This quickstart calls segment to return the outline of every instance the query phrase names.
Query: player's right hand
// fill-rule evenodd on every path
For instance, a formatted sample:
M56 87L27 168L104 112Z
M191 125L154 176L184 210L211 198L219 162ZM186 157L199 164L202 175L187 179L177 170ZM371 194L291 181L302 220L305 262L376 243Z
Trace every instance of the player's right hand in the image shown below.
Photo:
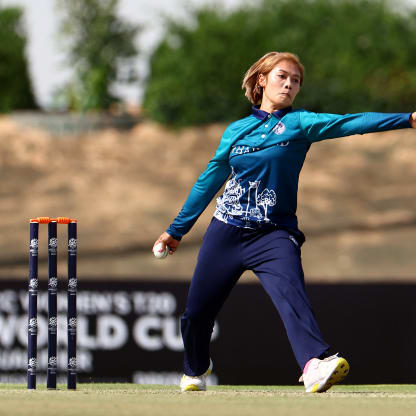
M153 246L153 248L157 245L155 244L162 243L164 249L166 245L169 247L169 254L174 254L174 253L177 249L180 243L181 242L175 239L166 232L163 232L155 242Z

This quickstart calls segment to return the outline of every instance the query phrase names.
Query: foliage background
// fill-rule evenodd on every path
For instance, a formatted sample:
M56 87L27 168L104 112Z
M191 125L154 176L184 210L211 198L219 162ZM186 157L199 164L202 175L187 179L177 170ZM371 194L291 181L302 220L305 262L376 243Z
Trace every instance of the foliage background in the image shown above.
M147 80L144 107L148 115L157 121L177 126L236 120L247 114L250 106L240 88L243 75L252 64L265 53L271 51L290 51L299 55L306 68L306 77L303 89L296 102L296 106L319 112L344 113L366 111L398 112L413 109L416 86L416 10L404 9L403 3L374 0L264 0L230 13L225 12L221 8L205 7L194 12L194 21L190 24L167 20L167 30L165 36L151 58L150 64L151 70Z
M125 21L117 16L117 0L58 0L62 16L61 27L61 36L66 40L65 45L69 52L68 64L72 65L76 72L70 83L63 88L58 96L65 104L68 109L77 111L98 110L108 110L118 99L111 89L115 81L122 81L128 83L136 80L136 74L132 64L132 59L138 54L135 39L139 31L139 26Z
M15 109L32 109L36 108L36 102L32 91L32 87L28 72L28 67L25 55L26 37L23 29L22 16L22 11L18 8L9 7L5 8L0 8L0 84L1 88L0 99L0 113L5 112L9 112Z

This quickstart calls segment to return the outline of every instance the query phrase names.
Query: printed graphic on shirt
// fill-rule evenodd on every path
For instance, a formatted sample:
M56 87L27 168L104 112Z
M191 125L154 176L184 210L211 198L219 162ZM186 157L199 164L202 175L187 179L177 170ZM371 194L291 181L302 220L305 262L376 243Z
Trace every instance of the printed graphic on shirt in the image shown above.
M268 208L276 205L277 199L275 191L266 188L259 192L261 180L249 181L249 187L247 191L247 203L244 209L240 201L241 197L246 194L246 189L240 185L241 179L236 182L236 175L232 167L232 178L226 183L223 195L217 198L216 210L214 216L222 222L228 223L228 219L239 217L243 220L261 222L271 222L267 216Z
M276 195L274 191L269 189L265 188L258 196L255 203L263 207L265 213L264 217L264 221L266 222L270 222L270 221L267 217L267 210L269 206L273 206L276 205Z
M232 168L232 176L230 180L226 183L223 195L217 198L217 203L216 210L214 216L224 222L227 222L228 218L233 218L233 216L238 216L242 215L243 211L240 201L241 196L245 193L245 189L240 184L241 179L237 182L235 179L236 174Z

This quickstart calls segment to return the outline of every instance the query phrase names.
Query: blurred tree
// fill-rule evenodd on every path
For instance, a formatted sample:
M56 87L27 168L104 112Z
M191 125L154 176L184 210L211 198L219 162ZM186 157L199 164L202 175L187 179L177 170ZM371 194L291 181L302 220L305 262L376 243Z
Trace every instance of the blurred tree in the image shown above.
M290 51L299 55L306 68L306 77L304 86L296 101L296 106L318 111L339 113L363 111L409 111L413 109L416 88L416 11L405 8L402 3L395 3L395 8L386 0L264 0L253 5L229 13L217 8L202 8L193 12L191 25L167 20L167 32L151 58L144 100L144 108L149 116L160 122L175 125L201 124L210 122L235 120L247 114L250 106L240 88L243 76L252 63L265 53L271 51Z
M241 98L241 91L240 87L243 73L259 55L259 50L255 45L257 26L251 14L251 9L237 11L229 15L214 9L206 8L195 12L193 25L180 24L171 20L166 22L167 32L150 60L150 74L147 82L144 100L144 108L149 116L160 122L175 125L203 124L213 121L225 121L238 118L249 109L247 100Z
M0 102L0 112L8 112L17 109L31 109L36 108L35 98L32 91L32 87L28 72L28 67L25 55L26 38L22 28L22 11L18 8L0 8L0 83L1 87Z
M110 91L115 82L128 83L136 81L136 75L133 65L133 60L138 52L134 41L141 27L122 20L117 15L117 8L118 0L57 0L63 15L61 30L62 34L69 44L69 61L75 72L74 78L60 93L69 109L81 111L107 109L119 99Z

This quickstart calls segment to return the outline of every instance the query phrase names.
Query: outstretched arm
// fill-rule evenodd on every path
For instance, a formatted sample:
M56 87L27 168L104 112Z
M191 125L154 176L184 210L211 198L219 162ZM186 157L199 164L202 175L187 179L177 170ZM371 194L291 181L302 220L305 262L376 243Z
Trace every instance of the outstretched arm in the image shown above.
M307 139L312 142L358 134L362 134L409 128L414 127L415 121L416 113L376 113L372 112L340 115L339 114L317 113L304 111L299 113L300 126Z
M410 119L410 123L412 127L412 128L416 128L416 112L413 112L411 115Z

